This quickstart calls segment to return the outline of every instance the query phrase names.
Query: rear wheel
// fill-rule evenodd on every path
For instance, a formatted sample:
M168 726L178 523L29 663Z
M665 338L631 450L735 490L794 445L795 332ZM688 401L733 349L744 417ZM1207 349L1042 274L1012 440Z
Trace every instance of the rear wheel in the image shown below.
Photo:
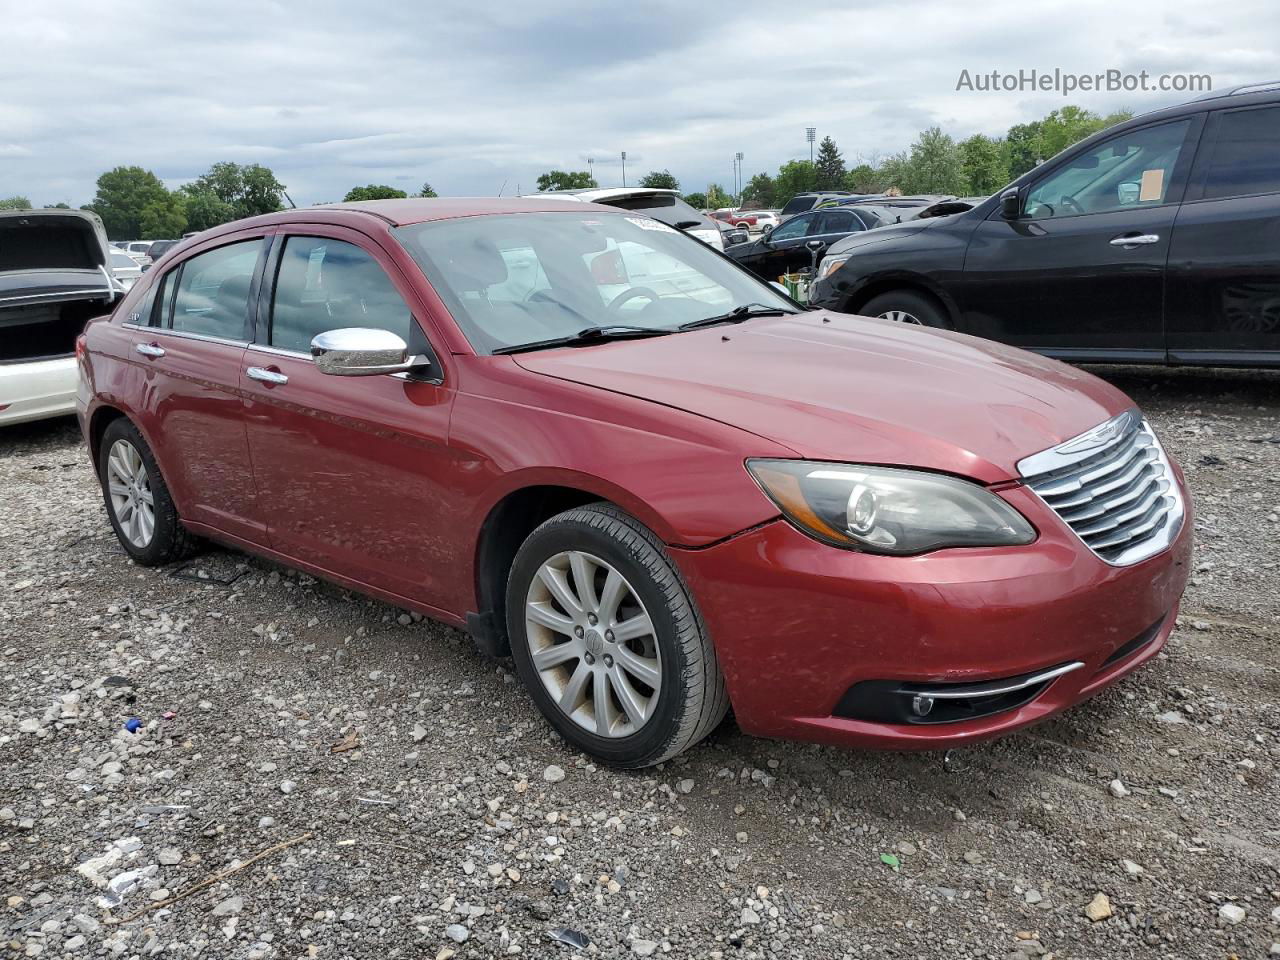
M657 537L637 520L610 504L594 504L561 513L536 529L522 545L513 564L507 590L508 629L517 670L543 714L567 741L604 761L624 768L653 765L676 755L707 735L724 717L729 703L715 653L685 586Z
M878 295L870 300L857 312L861 315L881 318L903 323L942 329L950 329L950 324L944 311L938 303L930 297L912 290L897 290Z
M110 522L122 546L135 561L143 565L162 565L191 555L198 541L181 525L176 508L150 448L137 429L128 419L121 417L108 425L100 441L98 462L99 477Z

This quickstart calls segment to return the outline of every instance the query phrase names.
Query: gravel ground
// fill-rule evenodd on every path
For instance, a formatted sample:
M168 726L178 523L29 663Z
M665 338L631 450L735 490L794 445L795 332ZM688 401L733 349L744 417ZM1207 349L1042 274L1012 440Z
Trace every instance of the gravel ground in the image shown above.
M1161 659L1088 704L1020 735L953 755L862 753L745 738L729 721L698 749L660 768L626 774L593 765L553 736L504 664L482 659L463 634L245 556L216 550L177 571L135 568L115 545L73 423L36 424L0 433L0 879L2 942L18 956L422 958L573 955L572 937L584 956L763 957L1263 957L1280 951L1280 668L1280 373L1101 370L1140 401L1188 473L1197 503L1198 559L1178 630Z

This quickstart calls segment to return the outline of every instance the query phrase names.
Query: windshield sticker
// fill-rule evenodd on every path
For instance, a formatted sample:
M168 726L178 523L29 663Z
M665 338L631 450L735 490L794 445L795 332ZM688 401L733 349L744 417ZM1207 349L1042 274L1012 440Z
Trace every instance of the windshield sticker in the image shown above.
M646 230L650 230L668 232L677 232L674 228L664 223L650 218L632 217L626 217L627 220Z

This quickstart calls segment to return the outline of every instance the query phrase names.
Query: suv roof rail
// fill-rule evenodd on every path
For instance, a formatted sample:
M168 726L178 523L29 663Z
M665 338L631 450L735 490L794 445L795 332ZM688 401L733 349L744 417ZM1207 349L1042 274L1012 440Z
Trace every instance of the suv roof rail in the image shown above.
M1222 90L1207 93L1197 98L1195 102L1223 98L1231 96L1242 95L1280 90L1280 80L1240 85Z

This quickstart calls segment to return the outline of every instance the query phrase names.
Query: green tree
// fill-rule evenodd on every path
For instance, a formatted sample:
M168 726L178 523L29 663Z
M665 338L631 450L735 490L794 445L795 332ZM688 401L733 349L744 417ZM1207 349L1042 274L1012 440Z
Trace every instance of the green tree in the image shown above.
M910 192L908 185L912 176L910 155L905 151L885 157L874 171L874 176L878 186L874 192L887 192L895 190L900 194Z
M989 196L1009 181L1005 154L1000 141L980 134L975 134L959 144L962 169L966 186L963 192L972 195Z
M876 171L871 165L865 162L861 162L846 173L844 184L844 189L857 193L877 193L881 191Z
M437 198L438 195L429 182L424 182L420 192L415 196L422 198Z
M960 151L954 140L935 126L925 130L911 147L909 164L904 183L900 185L904 192L910 194L959 194L964 192L965 184Z
M830 136L825 136L820 143L816 163L815 187L819 190L834 190L843 189L846 175L844 161L836 145Z
M148 202L142 209L139 219L140 239L177 239L187 228L187 219L183 195L179 192L166 192L163 197L158 197Z
M402 199L408 196L407 192L385 185L372 185L353 187L345 196L342 202L349 202L384 199Z
M699 192L686 194L682 197L688 204L696 209L703 210L708 209L707 197L705 193Z
M732 195L721 186L713 183L706 188L706 200L708 209L716 209L731 206L733 199Z
M540 193L551 190L580 189L598 187L597 183L588 171L566 171L552 170L540 175L537 179L537 188Z
M639 185L646 188L680 190L678 179L667 170L659 171L652 171L641 178Z
M232 215L227 220L244 218L277 211L283 208L282 199L285 189L270 169L258 164L242 165L231 162L214 163L207 173L196 179L188 192L209 191L232 210Z
M1043 158L1039 153L1040 121L1032 121L1028 123L1014 125L1009 128L1004 139L1003 149L1007 171L1010 179L1016 179L1037 165Z
M52 209L70 209L70 207L67 203L63 202L59 202L54 204L48 205L47 208Z
M185 200L188 229L192 231L203 231L230 221L236 218L234 209L231 204L224 201L210 189L197 188L193 183L179 188Z
M0 210L27 209L31 208L31 203L27 197L20 195L16 195L6 198L0 198Z
M143 212L150 207L149 225L159 221L162 211L172 210L172 202L169 191L155 174L138 166L120 166L104 173L98 178L96 196L85 208L95 211L101 217L109 237L113 239L143 239Z
M793 160L782 165L774 179L774 204L780 207L786 205L796 194L814 190L816 186L816 168L811 162L802 160Z
M760 173L752 176L743 189L742 196L742 202L765 208L774 206L776 185L772 177L765 173Z

